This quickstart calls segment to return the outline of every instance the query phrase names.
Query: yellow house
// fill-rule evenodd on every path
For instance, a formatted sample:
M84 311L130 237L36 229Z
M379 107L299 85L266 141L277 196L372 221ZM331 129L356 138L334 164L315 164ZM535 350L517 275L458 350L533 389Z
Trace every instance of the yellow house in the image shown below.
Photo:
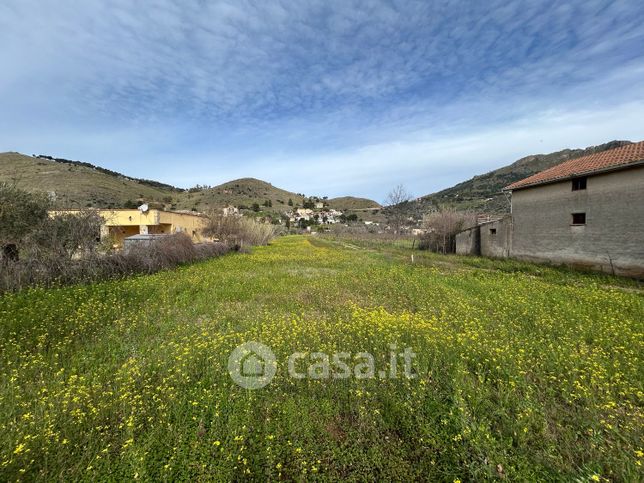
M201 234L207 223L207 218L202 215L193 213L166 211L155 209L143 211L139 209L122 209L106 210L95 210L104 219L104 224L101 228L101 239L111 239L116 246L123 246L123 240L130 236L141 234L166 234L185 233L192 238L193 242L200 242L208 239ZM49 213L53 215L67 213L78 213L78 210L58 210Z

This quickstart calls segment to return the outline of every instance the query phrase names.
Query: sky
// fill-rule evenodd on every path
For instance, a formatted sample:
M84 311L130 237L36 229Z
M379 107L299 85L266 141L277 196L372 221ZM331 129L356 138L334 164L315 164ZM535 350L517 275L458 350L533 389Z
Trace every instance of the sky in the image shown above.
M600 144L615 139L644 140L644 4L641 0L485 1L224 0L220 1L167 0L133 1L0 0L0 150L53 156L89 162L133 176L154 179L181 187L217 184L240 177L256 177L292 191L321 196L356 195L383 201L391 187L401 183L416 196L426 195L532 154Z

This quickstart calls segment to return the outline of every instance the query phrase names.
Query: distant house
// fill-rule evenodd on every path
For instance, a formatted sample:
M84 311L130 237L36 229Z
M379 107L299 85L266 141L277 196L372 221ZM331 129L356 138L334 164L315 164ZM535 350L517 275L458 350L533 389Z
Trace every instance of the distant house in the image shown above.
M184 233L191 237L194 242L199 242L203 240L202 231L207 223L207 218L199 214L186 212L166 211L154 209L116 209L112 210L96 210L103 219L105 224L101 227L101 239L110 239L115 246L122 247L126 238L136 235L149 235ZM53 215L57 214L78 212L78 210L59 210L50 213Z
M620 275L644 278L644 141L570 160L507 186L504 191L511 194L511 216L486 223L457 235L457 252L464 254L481 254L485 256L509 257L532 261L542 261L599 270Z

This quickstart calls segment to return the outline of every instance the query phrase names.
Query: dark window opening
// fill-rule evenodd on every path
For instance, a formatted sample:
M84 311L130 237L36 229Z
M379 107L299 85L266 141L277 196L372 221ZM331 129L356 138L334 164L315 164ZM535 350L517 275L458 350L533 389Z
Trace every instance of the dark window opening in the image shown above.
M495 235L497 233L497 229L495 228L491 228L490 230L490 234Z
M572 216L572 224L575 225L585 225L586 223L586 214L584 213L573 213Z
M580 178L576 178L572 180L572 190L574 191L581 190L585 190L587 187L587 179L586 177L582 177Z

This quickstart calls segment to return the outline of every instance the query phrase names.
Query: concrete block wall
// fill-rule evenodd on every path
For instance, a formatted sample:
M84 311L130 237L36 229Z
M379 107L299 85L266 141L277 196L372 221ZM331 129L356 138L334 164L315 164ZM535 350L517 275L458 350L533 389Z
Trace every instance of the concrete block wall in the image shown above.
M505 258L510 257L512 245L512 219L510 215L499 220L480 225L480 235L481 255L496 258Z
M542 261L598 270L620 275L644 278L644 165L627 169L588 177L586 190L572 191L572 182L568 180L556 183L518 190L512 192L513 229L510 254L514 258L532 261ZM586 221L585 225L575 225L572 221L572 213L585 213ZM485 252L486 238L481 232L482 252Z
M480 236L480 227L477 226L456 234L456 253L460 255L472 255L477 256L481 255Z

